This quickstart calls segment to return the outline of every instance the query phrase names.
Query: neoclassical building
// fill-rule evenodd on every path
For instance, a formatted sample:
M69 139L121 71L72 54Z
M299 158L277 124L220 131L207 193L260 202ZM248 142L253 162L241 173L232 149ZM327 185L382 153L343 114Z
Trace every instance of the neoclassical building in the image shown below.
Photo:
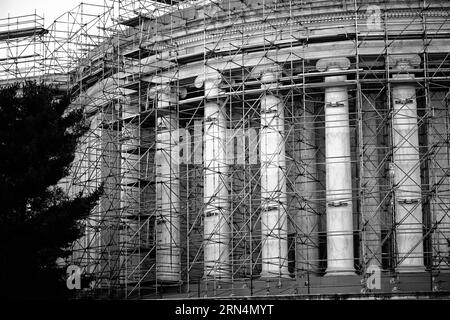
M449 136L450 4L445 1L391 1L227 0L161 5L123 12L117 19L116 34L90 51L74 76L74 104L84 107L93 128L81 143L73 183L84 191L105 183L105 193L87 225L85 237L74 246L73 262L84 266L98 290L111 290L127 297L153 296L174 297L350 293L358 294L449 290L450 284L449 270L450 240L450 169Z

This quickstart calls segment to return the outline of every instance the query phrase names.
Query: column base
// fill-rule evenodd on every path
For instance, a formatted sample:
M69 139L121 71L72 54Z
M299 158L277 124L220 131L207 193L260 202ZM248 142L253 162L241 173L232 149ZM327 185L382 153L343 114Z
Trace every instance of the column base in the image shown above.
M215 267L211 266L213 267L207 267L203 272L203 279L208 280L214 280L223 281L231 279L231 271L229 266L225 266L221 268L219 267Z
M433 270L434 272L440 274L438 273L445 274L450 274L450 269L437 269Z
M356 275L355 269L353 268L327 268L325 272L326 272L324 276L326 277L329 276L351 276Z
M226 282L231 281L231 276L215 275L217 276L207 275L203 275L202 279L205 281L211 281Z
M271 278L281 278L290 279L291 277L289 272L276 273L266 272L261 272L260 274L260 278L270 279Z
M162 271L158 271L156 274L156 278L158 282L171 283L176 283L181 281L180 272L172 272Z
M432 267L433 271L435 272L446 273L450 273L450 266L446 264L441 264L443 265L437 265Z
M422 265L418 265L416 266L401 266L396 268L395 271L398 273L418 273L422 272L422 273L426 271L426 268Z

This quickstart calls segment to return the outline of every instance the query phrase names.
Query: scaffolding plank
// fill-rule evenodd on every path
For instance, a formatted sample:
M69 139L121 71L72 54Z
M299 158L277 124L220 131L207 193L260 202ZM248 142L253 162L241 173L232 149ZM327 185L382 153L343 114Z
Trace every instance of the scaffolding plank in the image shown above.
M0 41L9 40L28 37L31 36L43 35L48 33L48 30L43 28L36 28L30 27L32 28L17 29L19 30L10 31L6 31L0 32Z

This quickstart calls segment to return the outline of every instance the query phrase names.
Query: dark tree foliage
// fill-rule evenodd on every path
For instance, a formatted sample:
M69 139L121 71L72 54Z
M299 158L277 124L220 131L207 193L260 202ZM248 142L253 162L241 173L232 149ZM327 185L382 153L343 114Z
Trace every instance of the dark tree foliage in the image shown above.
M79 138L88 130L89 126L84 119L82 109L69 109L70 101L68 96L58 93L55 88L33 82L28 82L22 85L14 84L0 88L0 273L1 295L7 298L64 298L71 295L66 286L66 268L57 263L57 259L67 257L70 253L70 245L82 235L83 221L95 205L101 192L101 188L90 195L79 194L70 198L57 183L68 174Z

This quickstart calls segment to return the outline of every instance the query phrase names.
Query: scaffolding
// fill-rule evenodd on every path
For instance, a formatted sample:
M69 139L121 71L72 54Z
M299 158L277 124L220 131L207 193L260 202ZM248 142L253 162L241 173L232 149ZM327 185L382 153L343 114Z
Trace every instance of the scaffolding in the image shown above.
M0 52L0 57L1 79L2 83L6 83L12 79L20 79L31 78L42 73L42 65L44 58L43 52L44 40L47 31L44 27L44 19L35 13L30 15L11 17L0 19L0 41L1 45Z
M22 77L17 61L20 46L16 36L30 44L46 48L32 63L43 66L37 74L52 82L58 81L72 93L74 106L83 106L92 130L81 141L70 177L65 180L69 192L90 192L104 182L105 191L86 226L85 236L74 244L71 263L81 266L92 285L85 294L126 298L158 297L251 296L323 293L423 291L449 290L450 250L450 171L449 134L450 6L446 1L280 0L167 1L113 0L101 6L79 5L45 29L37 22L33 33L11 32L11 20L5 22L7 32L0 31L0 40L9 50L0 79L9 81ZM381 288L374 288L369 282L375 269L381 273ZM340 268L346 275L324 276ZM6 72L14 72L14 77L2 77ZM98 10L93 15L85 6Z

